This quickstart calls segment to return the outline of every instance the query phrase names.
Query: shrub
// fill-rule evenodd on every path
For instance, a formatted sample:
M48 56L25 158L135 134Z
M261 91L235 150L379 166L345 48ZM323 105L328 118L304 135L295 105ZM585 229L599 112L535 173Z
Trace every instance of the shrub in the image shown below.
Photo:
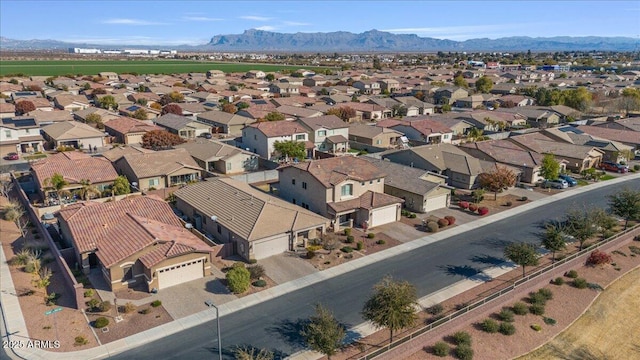
M323 246L317 245L310 245L306 247L307 251L311 251L315 252L323 248L321 247Z
M353 250L353 248L349 246L346 246L341 248L341 251L347 253L351 253Z
M367 238L372 239L374 239L375 238L375 234L373 233L368 233L367 236Z
M489 209L486 207L479 207L478 210L478 214L482 216L483 216L489 213Z
M408 210L402 209L401 212L401 216L403 216L408 217L410 213Z
M352 231L352 229L350 228L345 228L344 231L344 235L346 236L350 236Z
M632 245L628 247L630 248L629 249L633 254L640 255L640 247L639 247Z
M414 219L418 216L414 213L411 213L408 217L409 218Z
M521 315L525 315L528 313L528 309L526 304L522 302L517 302L512 306L512 310L514 314Z
M545 324L550 325L556 325L557 321L555 319L547 317L543 317L543 320Z
M355 239L354 236L350 235L348 235L346 239L346 242L349 243L354 243Z
M74 346L80 346L88 344L88 340L83 336L76 336L74 340Z
M461 209L465 210L469 208L470 204L468 202L464 201L460 201L459 204L458 204Z
M36 266L37 268L35 261L40 261L37 259L34 261L30 261L25 265L24 270L25 272L30 273L35 273L36 271Z
M449 223L449 225L453 225L455 224L456 218L452 216L446 216L444 217Z
M434 233L438 232L439 228L438 224L434 221L430 221L428 222L427 223L427 227L429 231Z
M45 304L48 306L56 305L57 304L57 300L59 299L61 295L54 292L51 293L44 297Z
M514 320L514 314L511 310L504 308L498 315L499 319L505 322L513 322Z
M109 320L105 317L98 317L94 322L94 327L97 328L103 328L109 325Z
M128 302L122 307L122 311L125 313L130 313L136 310L136 304L135 306L132 302Z
M584 289L587 288L588 284L588 282L583 278L576 278L575 280L574 278L572 285L576 288L580 289Z
M444 310L443 306L440 304L436 304L426 309L426 312L429 314L433 315L437 315L443 312Z
M481 324L482 330L488 333L496 333L499 329L499 323L492 319L485 319Z
M251 264L257 264L257 259L250 259L249 262Z
M386 241L382 239L379 240L378 241L377 239L376 244L381 245L387 244L386 243Z
M86 302L86 304L90 311L92 311L97 308L100 303L100 300L96 299L90 299L90 300Z
M149 304L153 307L158 307L162 305L162 302L160 300L156 300L152 302Z
M432 349L435 356L444 357L448 355L449 353L449 345L443 341L439 341L434 344L434 345Z
M626 257L627 257L626 253L623 252L618 250L615 250L611 253L620 255Z
M357 244L356 248L357 248L358 251L363 250L364 246L364 243L362 241L358 241Z
M527 201L528 199L528 197L526 196L522 196L520 199L520 201Z
M461 345L466 345L471 346L471 335L468 333L464 331L459 331L455 333L454 332L453 337L454 341L456 345L460 346Z
M575 279L576 278L578 277L578 274L576 270L571 270L565 273L565 275L566 277Z
M634 170L636 171L640 171L640 166L639 164L635 164L633 167Z
M513 205L512 201L508 201L504 204L508 207L511 207Z
M546 304L547 298L542 294L538 292L533 292L529 293L529 299L531 304L535 304L544 305Z
M106 312L110 310L112 305L111 305L110 301L106 300L108 301L102 301L97 307L99 312Z
M478 206L477 205L472 203L473 204L469 204L469 207L468 207L471 212L476 212L478 210Z
M248 272L249 270L250 275L250 279L255 280L259 279L263 276L265 275L265 270L263 266L259 265L255 265L253 266L247 267Z
M543 304L534 304L529 307L529 312L534 315L543 315L545 311L545 308Z
M553 299L553 294L551 290L546 288L542 288L538 290L538 293L542 295L546 300L550 300Z
M447 219L442 218L437 221L439 228L441 228L445 227L449 225L449 223Z
M563 285L564 283L564 279L561 277L557 277L556 279L552 280L552 283L556 285Z
M263 287L267 286L267 284L265 280L260 279L253 282L252 285L256 287Z
M501 334L509 336L509 335L513 335L516 331L515 327L514 325L510 323L502 322L499 327L499 331Z
M594 250L589 256L587 259L586 264L590 266L594 266L608 264L612 262L612 257L608 254L599 250Z
M533 330L538 332L542 330L542 327L540 325L536 324L533 324L530 326Z
M307 259L313 259L315 256L316 255L314 251L307 251L307 254L306 255Z
M147 308L145 308L141 310L140 309L139 313L145 315L150 313L151 309Z
M84 297L86 298L90 298L94 296L94 292L93 289L89 289L85 291L84 292Z
M229 288L232 292L236 294L240 294L244 292L249 288L250 284L250 272L240 263L236 263L241 266L234 265L232 269L227 272L226 276L227 284Z
M464 345L456 347L455 351L455 355L458 359L463 360L469 360L473 359L473 355L474 353L472 348L468 345Z

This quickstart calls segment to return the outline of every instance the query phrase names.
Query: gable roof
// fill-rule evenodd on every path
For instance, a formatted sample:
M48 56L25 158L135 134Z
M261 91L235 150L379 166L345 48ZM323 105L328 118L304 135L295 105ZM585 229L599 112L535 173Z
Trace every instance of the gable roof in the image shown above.
M354 123L349 126L349 135L370 139L372 139L377 136L384 133L388 133L395 134L398 136L402 136L403 134L396 130L389 128L377 126L367 125L358 123Z
M129 154L150 153L155 151L147 149L141 147L131 146L118 146L111 149L107 151L101 153L102 156L112 162L112 163L118 160L124 156Z
M476 149L484 153L496 161L502 163L512 165L516 167L527 167L534 168L542 164L543 155L539 153L526 150L512 142L507 139L503 140L485 141L461 144L462 149L467 148Z
M297 120L302 124L313 130L317 130L321 128L330 129L335 129L346 128L350 126L335 115L324 115L319 117L303 118Z
M52 138L59 141L59 140L91 138L99 137L101 138L105 136L103 132L89 125L76 121L62 121L64 122L59 122L43 127L42 131Z
M79 184L81 180L87 179L92 183L101 183L114 181L118 175L111 162L104 158L94 157L88 155L80 152L61 152L38 161L31 165L31 169L35 173L40 187L43 187L43 183L45 179L50 178L56 173L62 175L66 181L72 184Z
M203 171L189 154L186 149L178 148L177 149L160 151L147 153L127 154L117 161L125 161L132 170L137 178L144 178L156 176L164 176L175 172L183 168L190 168L199 171Z
M174 146L174 148L181 148L186 150L194 158L204 161L215 161L227 159L237 154L244 154L252 156L256 154L251 153L230 145L215 140L199 139Z
M208 217L217 216L217 220L221 225L249 241L253 241L276 235L315 227L326 226L329 220L319 215L256 189L245 183L229 178L211 178L204 181L186 186L174 192L175 196L196 209Z
M386 173L385 186L391 186L403 190L418 194L426 194L439 187L438 183L433 182L420 178L429 172L416 168L412 168L404 165L385 160L378 159L366 156L361 157L361 158L368 161Z
M352 156L343 156L339 157L329 158L290 165L280 169L288 167L294 167L309 173L319 181L326 188L330 188L344 181L349 179L357 181L367 181L385 177L387 174L366 160Z
M296 121L285 121L280 121L260 122L251 124L247 126L254 128L263 133L266 137L271 137L290 136L296 134L307 133L308 130L301 125Z
M197 117L198 120L210 121L230 126L235 125L247 125L255 122L255 120L251 118L235 114L225 113L227 112L216 110L211 110L213 111L208 111L198 114Z
M188 124L193 121L193 120L184 116L177 115L175 114L169 113L164 115L163 115L154 119L153 122L164 127L179 130L183 128Z
M110 129L118 133L123 134L145 133L149 131L157 130L161 130L163 129L155 125L150 124L146 122L134 119L127 117L120 117L108 121L104 124L106 129Z

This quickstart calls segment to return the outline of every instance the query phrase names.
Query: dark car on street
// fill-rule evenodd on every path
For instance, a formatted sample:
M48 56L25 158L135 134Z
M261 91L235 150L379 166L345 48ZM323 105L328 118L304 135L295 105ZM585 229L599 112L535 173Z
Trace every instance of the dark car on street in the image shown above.
M19 160L19 154L15 152L9 152L4 158L4 159L9 160Z

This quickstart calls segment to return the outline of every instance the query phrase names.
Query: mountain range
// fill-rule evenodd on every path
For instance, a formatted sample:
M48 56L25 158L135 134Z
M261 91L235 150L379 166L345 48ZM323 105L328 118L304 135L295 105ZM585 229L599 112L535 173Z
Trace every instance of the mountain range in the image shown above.
M366 31L358 34L344 31L321 33L282 33L251 29L239 34L216 35L206 44L195 46L184 45L176 46L150 45L128 46L67 43L55 40L17 40L0 37L0 50L29 50L64 49L72 47L117 48L168 48L193 51L245 51L264 52L269 51L292 52L422 52L445 51L553 51L636 51L639 47L639 40L629 37L600 37L596 36L578 37L559 36L555 37L528 37L522 36L493 39L483 38L458 41L421 37L414 34L397 34L375 30Z

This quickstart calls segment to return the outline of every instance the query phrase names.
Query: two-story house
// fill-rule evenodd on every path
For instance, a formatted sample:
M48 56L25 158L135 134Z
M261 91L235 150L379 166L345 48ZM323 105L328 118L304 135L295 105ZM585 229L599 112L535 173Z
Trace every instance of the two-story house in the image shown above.
M312 158L315 145L309 141L308 129L296 121L276 121L272 122L260 122L248 125L242 131L242 143L244 148L258 154L262 157L268 159L279 157L274 146L275 142L292 141L304 142L308 158Z
M332 153L348 151L349 147L349 125L334 115L326 115L324 116L303 118L299 119L299 123L309 130L309 140L314 143L315 148L318 150Z
M42 150L43 146L43 139L40 133L40 129L37 120L32 117L21 116L21 117L2 118L0 125L0 156L4 156L11 152L28 153Z
M381 93L381 90L380 83L376 81L370 80L358 80L353 83L353 87L357 88L361 94L368 95L376 95Z
M403 200L384 193L384 179L388 175L366 160L350 156L343 156L295 164L279 168L279 193L282 198L331 219L334 229L357 226L370 228L398 221Z
M359 149L366 149L366 146L372 146L378 148L391 148L400 144L400 139L403 135L402 133L396 130L388 128L377 126L361 124L352 124L349 128L349 140L358 144L350 144L350 146L357 147Z

